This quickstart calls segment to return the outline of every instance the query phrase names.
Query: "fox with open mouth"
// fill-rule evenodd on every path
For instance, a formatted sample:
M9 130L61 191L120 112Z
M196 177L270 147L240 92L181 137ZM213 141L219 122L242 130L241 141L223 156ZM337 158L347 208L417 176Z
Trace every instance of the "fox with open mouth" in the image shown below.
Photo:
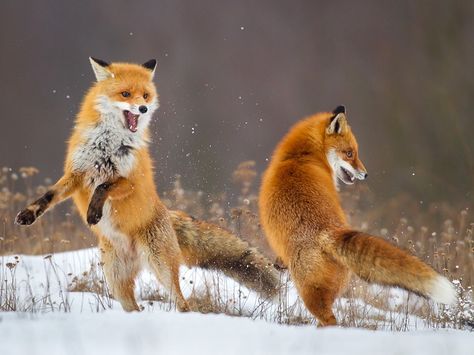
M338 324L332 309L335 299L341 295L348 285L351 274L355 274L367 282L402 288L440 303L455 304L457 300L456 289L450 281L418 258L383 239L351 228L343 210L338 192L338 183L352 184L357 180L365 180L368 175L365 167L360 158L357 140L349 124L344 106L338 106L334 111L319 113L302 120L294 125L276 148L270 163L263 176L259 199L260 214L263 229L270 245L283 264L287 266L298 291L307 308L318 320L320 326L332 326Z
M266 297L274 297L278 291L279 279L277 271L267 259L246 243L222 228L193 218L180 211L169 211L160 200L155 187L152 161L148 151L149 140L149 124L159 102L153 79L157 60L151 60L141 65L125 63L108 63L99 59L89 58L97 80L85 96L69 142L63 177L41 197L19 213L16 218L16 224L30 225L48 209L67 198L72 197L82 217L98 236L106 280L113 295L126 311L140 310L134 295L135 279L142 268L147 267L152 271L163 286L167 287L175 300L179 310L187 311L189 307L181 292L179 281L179 268L181 264L219 270Z

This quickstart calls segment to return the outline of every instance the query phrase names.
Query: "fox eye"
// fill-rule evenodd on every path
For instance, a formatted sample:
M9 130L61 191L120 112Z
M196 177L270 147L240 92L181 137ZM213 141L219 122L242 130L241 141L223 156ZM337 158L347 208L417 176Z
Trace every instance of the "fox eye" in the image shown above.
M146 100L149 96L149 94L148 93L144 93L143 98Z
M352 150L348 150L347 152L346 150L346 155L348 158L352 158L353 156L353 151Z
M130 92L126 91L123 91L121 94L122 96L126 98L126 97L130 97L131 93L130 95Z

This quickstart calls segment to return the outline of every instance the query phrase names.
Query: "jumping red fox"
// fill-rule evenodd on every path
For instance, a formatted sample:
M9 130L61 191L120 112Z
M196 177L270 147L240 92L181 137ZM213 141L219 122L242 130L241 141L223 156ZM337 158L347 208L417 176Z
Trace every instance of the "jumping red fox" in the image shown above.
M368 282L403 288L441 303L451 304L456 302L456 291L449 281L417 258L380 238L353 230L348 225L338 197L338 179L346 184L353 184L355 179L364 180L367 176L367 171L359 158L357 142L347 122L345 108L341 105L332 112L319 113L301 121L294 126L278 145L263 178L259 199L261 222L270 245L277 255L288 267L299 293L308 309L318 320L321 326L336 325L336 319L332 311L332 304L345 288L352 272Z
M98 237L106 279L113 295L126 311L140 310L134 296L135 277L144 266L149 267L163 286L167 287L175 299L179 310L187 311L189 307L181 292L179 281L179 264L220 270L236 280L268 297L275 296L279 285L279 278L277 272L268 260L237 237L217 226L196 220L179 211L168 211L160 200L155 188L152 163L148 150L150 136L148 127L153 113L159 106L158 97L153 81L157 60L151 60L141 65L122 63L109 64L101 60L89 58L97 80L85 96L68 145L63 177L41 197L19 213L16 218L16 224L30 225L48 209L67 198L72 197L83 219L87 222Z

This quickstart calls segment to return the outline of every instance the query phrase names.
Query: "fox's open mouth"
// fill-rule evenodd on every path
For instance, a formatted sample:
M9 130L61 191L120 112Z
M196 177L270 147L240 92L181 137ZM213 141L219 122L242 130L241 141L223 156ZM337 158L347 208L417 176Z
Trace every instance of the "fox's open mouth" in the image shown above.
M137 131L138 121L139 115L136 115L127 110L124 110L123 113L124 113L125 121L127 127L131 132L135 132Z
M353 184L355 179L354 175L348 170L343 167L341 167L342 177L343 182L347 184Z

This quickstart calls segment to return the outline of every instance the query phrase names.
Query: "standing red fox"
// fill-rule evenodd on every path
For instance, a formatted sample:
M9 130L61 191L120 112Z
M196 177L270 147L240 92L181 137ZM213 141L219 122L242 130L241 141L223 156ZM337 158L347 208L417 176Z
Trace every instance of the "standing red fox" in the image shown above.
M353 230L349 226L340 204L337 189L338 180L350 185L357 179L364 180L368 175L358 155L358 144L347 122L344 106L340 106L332 112L319 113L296 124L283 139L276 149L268 168L264 173L259 200L262 224L271 247L288 267L299 293L308 309L318 320L322 326L335 325L336 321L332 308L334 300L346 288L351 271L368 282L399 287L442 303L453 304L456 300L456 291L449 281L417 258L380 238Z
M151 60L142 65L119 63L109 64L101 60L89 58L97 80L85 96L68 146L63 176L48 192L17 215L16 224L30 225L48 209L71 196L83 218L98 236L106 278L113 295L127 311L139 310L134 295L134 281L142 267L149 267L163 286L167 287L176 299L178 310L185 311L190 309L181 292L179 282L179 264L220 270L236 280L268 297L273 296L277 291L279 279L276 271L268 260L237 237L214 225L196 220L179 211L168 211L160 200L154 182L152 163L148 150L149 138L149 124L153 113L158 107L158 95L152 82L157 60Z

